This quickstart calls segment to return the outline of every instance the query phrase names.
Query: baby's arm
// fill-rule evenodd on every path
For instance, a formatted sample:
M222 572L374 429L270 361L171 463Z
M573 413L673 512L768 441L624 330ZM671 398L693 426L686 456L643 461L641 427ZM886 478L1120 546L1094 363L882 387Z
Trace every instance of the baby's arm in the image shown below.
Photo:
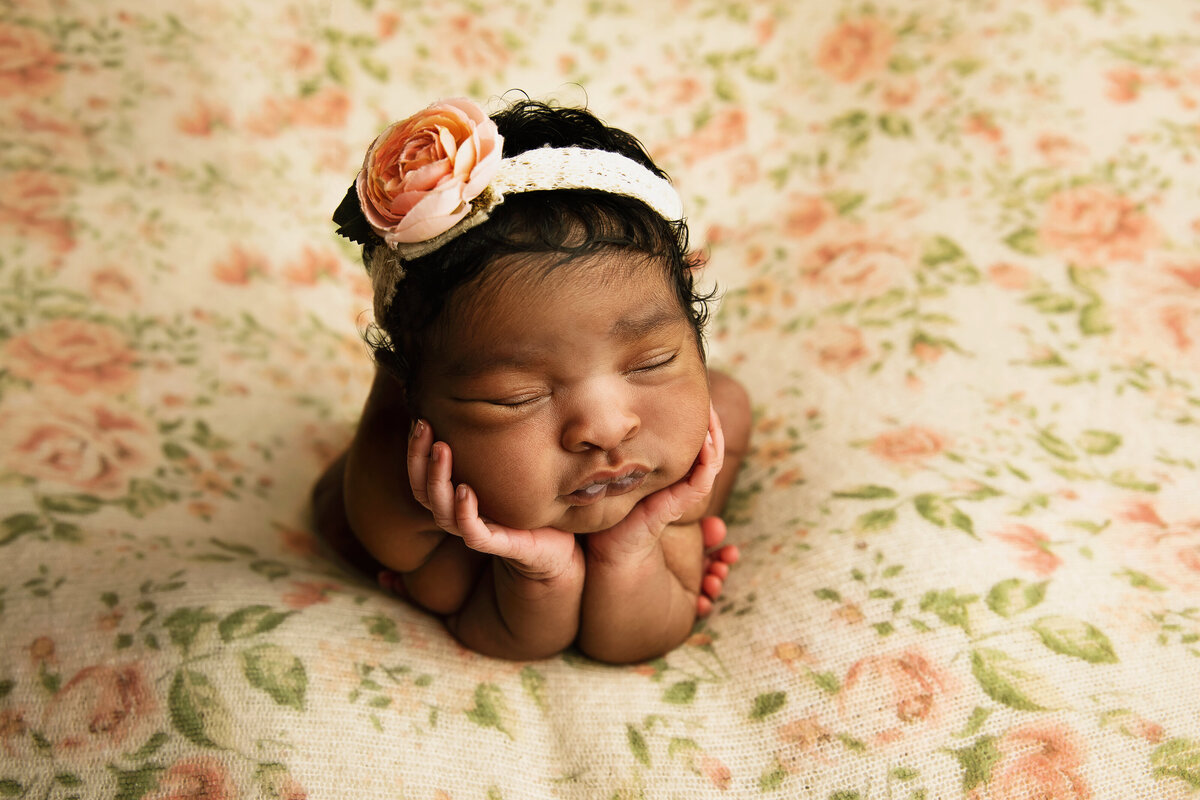
M419 420L408 445L408 474L415 499L430 510L438 527L460 538L472 551L493 556L461 608L445 618L449 631L471 649L495 657L520 660L544 658L561 651L572 642L577 634L584 577L584 557L573 533L551 528L524 530L505 527L480 518L476 494L468 485L452 483L452 453L447 443L435 441L430 425Z
M710 433L688 477L642 500L626 518L614 528L588 535L586 574L579 638L580 649L595 659L615 663L630 663L661 655L684 641L695 622L703 568L704 537L699 520L675 525L690 511L703 507L724 460L724 438L716 412L710 414Z

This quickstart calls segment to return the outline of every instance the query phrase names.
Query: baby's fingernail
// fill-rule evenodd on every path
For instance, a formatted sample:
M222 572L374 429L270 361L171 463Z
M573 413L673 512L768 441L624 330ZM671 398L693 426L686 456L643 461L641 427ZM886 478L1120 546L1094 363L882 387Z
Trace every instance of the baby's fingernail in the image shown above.
M414 439L420 438L424 431L424 422L418 418L414 423L411 435Z
M467 488L466 484L459 484L456 490L456 498L461 501L467 499Z
M435 463L439 461L439 457L440 449L435 445L431 449L431 461Z
M713 437L711 431L706 435L706 445L712 446L714 443Z

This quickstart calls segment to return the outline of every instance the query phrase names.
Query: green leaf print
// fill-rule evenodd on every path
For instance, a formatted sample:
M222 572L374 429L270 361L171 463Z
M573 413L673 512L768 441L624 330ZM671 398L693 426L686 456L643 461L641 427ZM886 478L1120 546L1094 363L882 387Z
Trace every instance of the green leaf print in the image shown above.
M525 691L535 702L540 710L544 712L549 710L549 705L545 696L545 687L546 681L544 676L531 666L526 666L520 674L522 687Z
M508 707L501 688L495 684L481 683L477 685L474 697L475 706L466 712L466 717L480 727L490 727L495 728L510 738L515 739L504 722L510 715Z
M223 641L230 642L236 639L248 638L274 629L295 612L278 612L265 605L254 605L244 607L233 612L224 618L218 625L218 630Z
M859 499L869 499L892 498L897 497L896 492L888 487L868 484L842 491L832 493L835 498Z
M993 767L999 760L1001 755L995 744L994 737L985 736L979 738L971 747L952 750L964 771L963 778L963 790L968 793L981 784L985 784L990 780Z
M202 607L197 608L187 607L175 610L163 621L170 635L171 641L186 653L192 645L203 626L219 618Z
M1106 309L1099 301L1093 301L1082 308L1080 312L1079 325L1081 332L1086 335L1102 335L1111 332L1112 328Z
M1148 591L1159 592L1166 591L1167 587L1149 575L1132 569L1126 568L1120 572L1114 573L1114 577L1123 577L1129 580L1131 586L1135 588L1144 589Z
M644 737L640 731L631 724L627 724L627 741L631 751L637 760L645 766L650 767L651 763L650 752Z
M241 653L243 673L251 685L266 692L277 704L303 711L307 686L307 674L302 662L288 650L275 644L262 644Z
M958 595L955 590L949 589L940 592L931 590L922 597L919 608L924 612L932 612L945 624L960 627L964 630L970 632L969 606L978 600L978 595Z
M1047 430L1039 430L1035 440L1042 448L1055 457L1067 461L1075 461L1079 458L1070 445L1049 431Z
M942 528L950 526L960 529L974 537L975 535L972 519L946 499L933 494L920 494L914 500L914 504L919 514L924 518Z
M1037 231L1028 227L1023 227L1003 239L1005 244L1015 251L1028 255L1036 255L1039 251L1039 237Z
M1158 778L1170 777L1185 781L1194 789L1200 789L1200 742L1182 738L1175 738L1161 745L1152 752L1150 758L1154 776Z
M1023 664L1002 651L989 648L980 648L972 652L972 673L986 693L994 700L1017 710L1031 711L1048 710L1058 705L1058 693L1045 678L1025 668Z
M880 531L888 528L897 520L897 512L893 509L878 509L866 513L858 517L856 521L856 526L859 531L865 533Z
M666 690L663 695L663 701L670 703L680 705L690 704L694 699L696 694L697 684L696 680L687 680L675 683Z
M185 669L177 671L169 693L168 700L172 725L183 736L198 745L211 748L222 748L230 742L233 725L231 714L219 696L217 688L203 673Z
M944 236L939 235L927 244L921 259L924 264L931 266L943 263L956 261L965 257L965 254L961 247L952 240Z
M789 774L784 767L777 762L772 768L763 773L759 779L759 787L761 791L765 792L778 790L787 778Z
M113 772L117 780L115 800L139 800L158 785L158 775L164 771L164 767L154 764L147 764L137 769L128 771L122 770L113 765L109 765L109 769Z
M1122 437L1116 433L1098 430L1086 430L1076 440L1076 445L1085 452L1095 455L1107 455L1119 448L1122 442Z
M1116 663L1118 659L1107 636L1094 626L1081 620L1063 616L1047 616L1037 620L1032 627L1048 648L1058 653L1079 658L1092 663Z
M40 500L40 505L45 511L53 513L86 514L96 513L102 506L104 502L95 496L84 494L44 495Z
M750 715L750 719L758 721L780 710L786 703L786 692L777 691L768 693L761 694L756 697Z
M1044 599L1048 583L1047 581L1029 584L1016 577L999 582L992 587L986 599L986 604L994 613L1007 618L1038 605Z
M23 535L41 530L45 528L44 518L40 515L27 513L22 513L9 516L0 521L0 545L8 544Z
M370 616L365 616L361 618L369 634L373 637L389 643L398 643L400 638L395 621L389 617L381 614Z

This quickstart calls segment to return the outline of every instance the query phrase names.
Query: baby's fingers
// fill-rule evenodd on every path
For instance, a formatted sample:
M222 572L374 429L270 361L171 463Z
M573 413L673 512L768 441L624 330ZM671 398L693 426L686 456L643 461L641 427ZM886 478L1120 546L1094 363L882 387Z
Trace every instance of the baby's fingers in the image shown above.
M495 533L478 514L478 500L473 490L465 484L460 484L457 488L454 501L455 515L455 523L460 535L467 546L476 551L503 557L507 555L500 546L502 537L497 537Z
M409 437L407 455L407 469L410 486L415 500L426 508L430 508L427 485L431 451L434 440L432 430L428 423L418 418Z
M435 442L431 448L426 482L427 506L432 513L435 523L443 530L460 535L456 522L457 514L453 484L451 478L452 468L450 447L445 442Z
M719 417L714 409L710 405L710 413L708 433L692 471L687 480L688 487L699 496L705 496L710 492L715 481L723 466L725 441Z

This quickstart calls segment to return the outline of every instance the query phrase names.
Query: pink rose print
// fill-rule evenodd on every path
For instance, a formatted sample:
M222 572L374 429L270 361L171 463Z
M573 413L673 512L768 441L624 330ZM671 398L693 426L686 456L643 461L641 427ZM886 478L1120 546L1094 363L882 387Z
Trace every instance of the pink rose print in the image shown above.
M1092 796L1089 786L1079 773L1084 760L1083 743L1075 733L1061 723L1049 721L1029 724L1011 729L998 740L997 747L1002 757L993 767L990 780L972 790L969 800L1026 800L1033 797L1042 800L1089 800Z
M0 177L0 228L5 228L20 237L33 237L42 240L57 253L65 253L75 246L72 221L64 215L64 207L72 189L71 182L62 176L31 169L19 169Z
M237 790L230 776L228 767L214 756L196 756L178 760L159 777L157 790L148 796L147 800L232 800L238 796Z
M884 460L899 465L920 465L948 448L948 442L943 436L932 430L917 426L909 427L888 432L878 435L869 446L870 452Z
M103 665L87 667L78 672L56 692L45 712L42 731L59 755L114 750L138 743L153 720L152 716L157 709L152 686L143 674L139 663L130 663L115 667Z
M1062 559L1051 550L1049 537L1040 531L1024 524L1011 524L993 535L1013 546L1020 564L1026 569L1042 577L1050 576L1062 563Z
M59 59L44 36L36 30L18 25L0 24L0 98L20 94L40 96L49 94L57 89L62 77L57 69Z
M16 473L66 485L101 496L115 496L124 492L132 473L150 463L156 456L157 442L146 423L123 412L98 403L82 404L52 403L7 410L0 414L0 438L11 445L3 455L6 467Z
M895 655L866 657L853 664L847 672L838 696L838 709L840 717L853 727L857 738L878 745L888 744L903 738L914 730L940 720L951 684L944 671L916 650L910 650Z
M805 290L816 290L833 302L869 299L910 280L916 266L916 250L912 243L886 234L872 233L863 226L836 220L834 224L825 222L800 256L799 266L801 285Z
M1051 197L1046 207L1040 229L1040 238L1044 246L1086 266L1113 261L1141 261L1149 249L1157 245L1160 238L1159 229L1151 219L1138 209L1133 201L1104 186L1086 185L1058 192Z
M886 67L894 45L895 36L882 21L872 17L864 17L856 20L849 20L841 24L823 38L818 48L816 59L817 66L838 82L849 83L861 80L879 72Z
M39 385L47 383L58 385L75 394L98 391L117 395L133 386L137 375L134 368L136 356L126 343L123 336L112 327L72 318L59 318L12 339L4 346L13 374Z

